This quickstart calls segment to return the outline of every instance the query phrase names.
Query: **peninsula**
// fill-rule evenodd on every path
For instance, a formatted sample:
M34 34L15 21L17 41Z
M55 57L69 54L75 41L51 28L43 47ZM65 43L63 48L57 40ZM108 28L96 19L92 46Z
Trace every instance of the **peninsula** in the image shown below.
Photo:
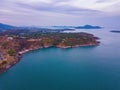
M95 37L94 35L87 33L82 32L80 33L58 33L48 32L50 33L35 31L33 30L32 32L24 30L12 30L8 31L2 32L0 34L0 73L2 73L6 71L13 66L18 62L19 62L22 55L27 52L38 49L43 48L53 47L64 48L70 48L84 46L95 46L99 45L98 37Z

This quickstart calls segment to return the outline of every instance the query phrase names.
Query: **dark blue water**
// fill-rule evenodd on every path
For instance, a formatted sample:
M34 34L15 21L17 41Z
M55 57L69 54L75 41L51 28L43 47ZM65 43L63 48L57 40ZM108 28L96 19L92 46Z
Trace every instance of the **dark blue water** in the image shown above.
M120 34L116 33L112 33L108 31L99 30L101 31L88 31L100 37L101 39L101 45L96 47L84 47L68 49L52 48L36 50L37 51L30 52L24 55L20 62L12 68L7 72L0 75L0 90L120 90Z

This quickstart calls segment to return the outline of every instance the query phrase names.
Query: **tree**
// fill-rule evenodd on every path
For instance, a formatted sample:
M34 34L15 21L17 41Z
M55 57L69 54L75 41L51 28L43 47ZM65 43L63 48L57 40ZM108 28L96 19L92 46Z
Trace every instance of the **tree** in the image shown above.
M15 49L11 48L10 49L8 52L8 53L10 56L14 56L16 53Z
M9 62L5 60L4 60L0 62L0 67L1 67Z
M3 60L1 64L4 65L8 63L5 59L4 62Z

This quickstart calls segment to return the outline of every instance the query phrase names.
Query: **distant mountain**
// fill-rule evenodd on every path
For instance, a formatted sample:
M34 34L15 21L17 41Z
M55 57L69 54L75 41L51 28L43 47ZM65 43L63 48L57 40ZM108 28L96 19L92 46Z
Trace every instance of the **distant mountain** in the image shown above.
M0 24L0 30L9 30L17 28L17 27L5 24L1 23Z
M48 27L46 28L59 29L101 29L103 27L98 26L86 25L82 26L54 26Z
M69 30L82 29L100 29L103 27L97 26L88 25L82 26L52 26L46 27L48 26L40 27L30 27L32 26L24 27L18 27L14 26L1 23L0 24L0 31L13 30L29 30L36 31L34 30L42 31L46 31L50 32L51 31L52 32L53 31L57 32L55 31L64 31Z
M74 28L78 29L102 29L102 27L98 26L86 25L84 26L80 26Z

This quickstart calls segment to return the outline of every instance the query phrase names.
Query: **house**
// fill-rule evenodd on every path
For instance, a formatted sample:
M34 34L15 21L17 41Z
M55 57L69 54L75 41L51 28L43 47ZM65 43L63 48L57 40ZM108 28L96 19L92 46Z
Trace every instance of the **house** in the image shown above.
M9 40L13 40L13 37L8 37L7 39Z

